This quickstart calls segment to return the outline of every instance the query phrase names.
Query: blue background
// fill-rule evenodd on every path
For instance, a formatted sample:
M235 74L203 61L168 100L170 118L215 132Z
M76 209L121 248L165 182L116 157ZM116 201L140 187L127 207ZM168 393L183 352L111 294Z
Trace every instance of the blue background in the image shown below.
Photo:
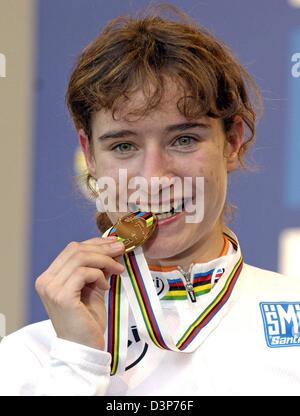
M300 154L299 136L300 128L300 78L291 77L291 55L300 51L300 9L291 8L285 0L214 0L206 1L186 0L170 2L180 7L229 45L240 60L245 65L260 87L265 100L265 113L258 126L257 139L252 156L259 167L258 173L244 172L236 173L231 177L229 200L239 207L231 228L238 234L246 262L263 268L277 270L278 236L283 228L299 226L300 218L299 158ZM69 241L86 239L98 234L94 222L95 208L81 196L75 185L75 175L73 167L74 153L78 143L65 106L64 97L69 74L79 51L94 38L107 21L119 15L134 11L148 5L149 1L41 0L37 4L36 30L37 48L36 54L35 99L34 159L33 182L34 180L31 232L31 265L28 275L29 282L28 323L46 318L43 307L34 289L34 281L48 266Z

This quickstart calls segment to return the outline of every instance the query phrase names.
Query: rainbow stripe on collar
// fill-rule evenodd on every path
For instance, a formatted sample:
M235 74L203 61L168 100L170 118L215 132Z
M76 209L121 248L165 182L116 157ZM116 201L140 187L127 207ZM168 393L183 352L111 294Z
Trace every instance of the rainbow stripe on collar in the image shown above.
M194 273L193 286L196 297L203 295L209 292L213 288L212 281L212 277L215 269L213 269L203 273ZM167 281L168 281L169 289L167 293L160 300L187 300L188 297L185 286L181 278L171 279L168 278ZM215 285L223 274L225 269L219 269L215 277Z

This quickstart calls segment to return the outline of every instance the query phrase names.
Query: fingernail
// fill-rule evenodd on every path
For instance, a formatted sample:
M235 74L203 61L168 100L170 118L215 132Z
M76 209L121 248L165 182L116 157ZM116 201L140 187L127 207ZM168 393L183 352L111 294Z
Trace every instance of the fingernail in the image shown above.
M117 239L117 236L106 236L108 237L103 237L103 239L109 240L113 240Z
M109 246L114 250L120 250L122 247L122 249L124 248L124 244L121 242L116 242L118 243L114 243Z

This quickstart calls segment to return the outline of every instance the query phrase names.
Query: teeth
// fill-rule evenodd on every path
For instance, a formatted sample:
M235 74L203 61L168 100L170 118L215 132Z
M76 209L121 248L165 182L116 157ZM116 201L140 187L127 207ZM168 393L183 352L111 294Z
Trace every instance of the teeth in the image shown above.
M179 207L181 211L182 206L183 208L184 200L179 200L181 201L177 201L175 202L176 206L175 204L172 209L175 211L176 211Z
M159 220L165 219L173 216L175 214L172 212L168 213L160 214L156 214Z
M160 216L174 214L175 211L182 211L184 207L184 202L183 200L179 200L174 202L169 205L169 207L167 205L169 204L165 204L161 207L162 206L150 206L142 205L130 204L130 207L132 211L138 211L136 210L147 212L151 211ZM164 207L168 208L170 207L170 211L162 211L162 207L163 209Z

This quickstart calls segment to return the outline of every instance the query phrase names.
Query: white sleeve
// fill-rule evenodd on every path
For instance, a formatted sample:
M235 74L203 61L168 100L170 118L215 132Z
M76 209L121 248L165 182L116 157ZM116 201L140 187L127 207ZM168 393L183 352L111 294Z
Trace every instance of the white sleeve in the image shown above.
M56 396L60 395L71 396L79 395L82 396L100 396L105 395L110 381L110 365L111 357L109 353L90 348L86 346L58 338L54 338L52 342L50 353L37 354L32 347L27 345L23 342L17 344L15 339L12 341L9 336L1 341L0 346L0 396L7 395Z

